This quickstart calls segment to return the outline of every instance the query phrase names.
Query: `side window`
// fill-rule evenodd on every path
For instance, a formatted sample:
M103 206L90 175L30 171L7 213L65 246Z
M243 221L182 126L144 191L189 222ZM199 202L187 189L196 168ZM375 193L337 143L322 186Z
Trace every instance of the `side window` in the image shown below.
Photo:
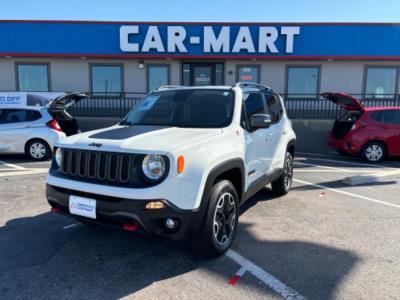
M400 110L387 110L381 112L383 118L383 122L385 123L394 124L400 124Z
M0 117L0 124L4 124L15 123L30 121L29 119L29 115L30 111L29 110L9 109L4 109Z
M250 117L251 115L259 113L265 113L265 108L264 101L263 97L261 93L247 93L249 94L244 94L244 108L242 114L242 124L245 128L247 123L249 123Z
M34 121L39 120L42 116L40 112L34 110L30 110L28 111L27 112L27 117L26 121Z
M377 122L382 122L382 115L380 111L379 111L372 113L371 118L373 120Z
M276 95L272 94L265 94L266 100L267 110L269 114L270 112L271 118L273 123L278 123L280 120L283 113L283 109L281 103L279 99Z

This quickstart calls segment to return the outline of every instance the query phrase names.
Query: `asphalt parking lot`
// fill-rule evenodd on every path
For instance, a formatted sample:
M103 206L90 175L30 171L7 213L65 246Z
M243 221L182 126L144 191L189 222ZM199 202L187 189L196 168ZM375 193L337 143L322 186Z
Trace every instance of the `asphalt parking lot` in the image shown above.
M397 180L389 179L373 184L346 187L341 181L346 176L382 172L400 168L400 163L395 161L374 165L365 164L353 158L300 154L296 160L295 179L292 191L285 197L275 198L268 187L253 197L242 209L238 234L231 251L216 260L210 260L198 257L187 243L160 239L138 232L132 233L80 224L70 218L50 213L44 194L47 163L32 163L19 156L0 157L0 299L100 299L132 298L161 299L282 299L391 299L400 298L400 185Z

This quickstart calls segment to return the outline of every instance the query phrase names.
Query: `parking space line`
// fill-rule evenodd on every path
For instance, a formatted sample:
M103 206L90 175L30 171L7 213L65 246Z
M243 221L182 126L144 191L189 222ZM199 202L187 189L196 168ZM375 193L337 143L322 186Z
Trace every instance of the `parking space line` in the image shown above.
M313 186L318 188L327 190L342 194L353 197L372 202L392 207L399 208L400 210L400 205L394 204L392 203L379 200L368 197L345 191L329 187L324 185L318 184L313 183L297 179L293 179L293 181L307 185Z
M320 158L302 158L305 159L320 161L331 162L344 164L356 166L366 166L374 168L385 169L399 169L397 168L388 166L371 164L360 162L357 161L357 162L346 161L330 159Z
M294 299L298 300L302 299L306 299L306 298L291 288L287 286L278 279L273 276L260 267L245 258L230 248L225 255L230 258L237 263L242 267L239 271L243 268L261 281L273 290L279 294L286 299Z
M352 170L341 168L328 166L312 164L308 163L300 162L302 161L295 160L295 164L299 164L307 166L309 166L326 169L330 170L334 170L342 172L358 172L358 170ZM370 170L366 172L373 172ZM362 170L362 172L365 172L365 171L366 170Z
M66 229L69 229L77 226L80 224L74 223L63 227L64 231Z
M2 161L0 161L0 165L4 165L10 168L18 170L26 170L26 168L24 168L24 167L9 163Z
M47 168L44 168L40 169L29 169L31 170L26 169L26 171L15 171L0 173L0 177L16 176L27 175L39 174L43 173L47 173L48 171L48 169Z

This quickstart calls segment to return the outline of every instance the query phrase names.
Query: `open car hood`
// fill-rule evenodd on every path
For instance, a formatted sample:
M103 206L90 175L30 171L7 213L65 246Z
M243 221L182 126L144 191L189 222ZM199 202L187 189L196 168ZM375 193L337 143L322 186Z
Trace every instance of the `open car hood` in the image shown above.
M324 97L324 98L330 101L331 101L340 107L348 111L360 111L360 112L364 111L364 107L362 103L360 101L353 97L347 94L341 93L331 92L327 92L320 95Z
M75 103L79 102L81 100L86 98L87 96L86 94L79 92L76 92L72 93L66 93L62 95L57 97L49 103L48 108L49 111L52 111L54 109L60 109L60 107L62 107L67 108Z

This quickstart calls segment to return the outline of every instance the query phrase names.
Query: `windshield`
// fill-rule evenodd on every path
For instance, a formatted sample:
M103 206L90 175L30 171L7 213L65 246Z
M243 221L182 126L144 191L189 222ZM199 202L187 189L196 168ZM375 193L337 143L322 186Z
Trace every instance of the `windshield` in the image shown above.
M182 127L216 128L228 126L231 122L232 118L234 102L234 96L232 91L225 90L201 89L186 89L184 90L172 90L153 92L149 94L137 105L131 110L121 123L121 125L156 125Z

